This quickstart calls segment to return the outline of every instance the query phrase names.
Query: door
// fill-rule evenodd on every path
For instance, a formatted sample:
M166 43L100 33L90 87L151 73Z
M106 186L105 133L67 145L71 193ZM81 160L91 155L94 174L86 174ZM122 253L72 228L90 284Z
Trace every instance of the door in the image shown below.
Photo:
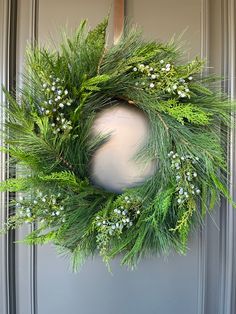
M0 245L1 253L0 286L2 298L0 313L9 314L146 314L236 314L235 293L236 249L235 238L235 214L230 206L223 201L219 209L207 217L205 225L191 234L187 256L179 256L173 252L168 258L158 257L142 261L134 272L120 267L118 259L111 263L113 275L109 273L99 257L87 261L78 274L70 273L68 260L58 256L52 246L34 247L27 247L21 244L13 245L12 238L21 239L30 227L23 227L17 234L1 240ZM125 15L129 21L136 23L142 27L146 38L166 40L183 33L182 38L187 59L197 55L207 59L210 67L214 67L214 71L222 74L229 79L224 82L224 89L234 96L235 56L235 0L126 0L125 5ZM22 0L14 1L0 0L0 28L0 44L2 60L2 83L13 84L10 77L16 75L17 81L20 85L20 78L18 74L23 70L24 52L27 41L36 40L45 45L50 37L57 43L60 28L67 25L68 29L75 28L83 18L87 18L93 28L109 11L113 12L112 0ZM234 134L230 135L229 142L229 165L231 172L234 168ZM113 37L113 25L114 17L112 12L110 17L109 34L110 42ZM7 213L5 202L7 196L3 195L1 201L2 213ZM10 46L15 51L9 60ZM7 174L3 166L2 178ZM6 276L9 269L12 276ZM234 184L234 175L230 179ZM4 111L0 118L4 119Z

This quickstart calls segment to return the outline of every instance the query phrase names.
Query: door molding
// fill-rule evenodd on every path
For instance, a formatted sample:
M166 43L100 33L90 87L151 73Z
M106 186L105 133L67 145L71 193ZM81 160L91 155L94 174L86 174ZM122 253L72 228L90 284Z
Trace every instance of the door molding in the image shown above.
M231 204L228 201L224 210L222 207L221 240L221 256L220 283L221 287L220 294L220 313L225 314L230 314L235 313L236 309L235 299L236 289L235 281L236 265L236 250L235 252L236 245L235 241L236 229L236 215L235 210ZM221 71L225 79L222 85L224 91L230 95L231 99L235 98L235 77L236 73L235 64L235 56L236 58L235 49L236 48L235 41L235 30L236 24L235 13L236 5L234 0L222 0L221 5L222 21L221 25L222 29L222 60ZM229 162L228 160L229 180L229 188L233 199L235 200L236 196L236 159L236 132L234 128L230 133L228 137L228 154ZM232 123L235 123L235 117L232 117Z
M3 85L10 91L15 89L16 67L16 41L17 19L17 0L0 0L0 48L1 71L0 76L0 85ZM14 244L15 236L15 232L11 231L6 236L1 236L0 243L0 249L1 253L0 258L0 285L1 301L0 305L1 313L12 314L16 313L15 274L15 249ZM0 222L2 226L11 213L9 207L9 198L11 197L10 193L5 192L0 194L0 202L1 206L0 215ZM1 181L9 177L9 171L8 154L1 152L0 155L0 165L1 163L0 177ZM6 114L4 106L1 106L0 113L0 125L4 130L4 125ZM1 105L7 102L4 94L1 89L0 94ZM0 146L4 145L4 139L2 135L0 137Z

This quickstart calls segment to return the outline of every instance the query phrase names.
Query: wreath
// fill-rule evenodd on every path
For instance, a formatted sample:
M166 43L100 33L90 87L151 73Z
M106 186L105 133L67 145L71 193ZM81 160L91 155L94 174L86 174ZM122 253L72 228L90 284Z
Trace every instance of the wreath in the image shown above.
M139 30L133 28L126 31L118 43L110 47L106 47L106 30L108 21L106 19L94 29L88 32L86 21L82 22L77 31L70 37L65 35L60 48L54 51L44 47L29 48L26 53L27 59L22 88L15 93L5 91L7 99L6 143L5 148L10 156L11 166L18 168L18 176L1 183L1 191L20 192L20 197L10 203L13 213L5 223L3 231L19 227L26 222L34 225L33 231L23 240L29 244L43 244L50 241L62 252L71 254L74 267L86 258L99 252L106 263L119 254L123 255L122 263L132 267L143 257L155 254L166 254L173 249L182 254L186 253L189 233L196 224L203 221L206 214L222 196L231 201L227 186L226 142L233 104L219 89L217 77L203 74L204 61L198 58L188 63L182 63L183 54L177 44L172 41L168 43L144 41ZM119 106L121 101L138 108L148 117L150 128L148 137L135 158L145 163L156 161L155 173L142 183L118 193L104 189L92 182L91 175L91 160L97 150L110 140L110 134L93 134L91 130L98 113L108 106Z

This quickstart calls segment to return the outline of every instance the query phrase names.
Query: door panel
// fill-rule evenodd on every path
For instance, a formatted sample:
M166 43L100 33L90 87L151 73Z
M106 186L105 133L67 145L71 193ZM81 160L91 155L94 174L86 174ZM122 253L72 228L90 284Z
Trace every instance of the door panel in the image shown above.
M40 247L37 251L37 280L38 314L48 314L53 313L64 314L69 308L71 314L81 313L86 314L127 314L134 313L139 314L147 312L153 314L158 312L167 314L178 313L196 314L198 298L198 249L197 234L191 242L189 253L184 257L172 253L167 262L162 258L155 258L142 262L134 273L120 267L118 259L112 264L113 276L109 273L98 257L94 260L86 263L79 274L68 274L68 262L56 256L55 252L50 246ZM194 45L194 52L200 52L200 22L201 4L199 0L194 0L194 10L188 5L184 14L182 11L183 5L186 5L186 1L181 1L178 6L176 1L151 1L148 6L142 1L127 1L127 16L143 27L145 36L151 38L169 39L173 33L181 33L190 24L190 29L188 33L189 38L193 35L190 46ZM47 42L49 32L54 39L59 27L66 23L70 28L77 25L81 19L87 17L92 26L96 25L107 13L109 6L109 1L83 1L68 1L65 7L65 1L45 1L39 2L38 35L39 42ZM161 12L168 11L173 23L166 23L169 27L165 28L164 16ZM174 14L178 15L178 19L173 18ZM57 6L56 16L53 14ZM190 15L189 19L183 17Z

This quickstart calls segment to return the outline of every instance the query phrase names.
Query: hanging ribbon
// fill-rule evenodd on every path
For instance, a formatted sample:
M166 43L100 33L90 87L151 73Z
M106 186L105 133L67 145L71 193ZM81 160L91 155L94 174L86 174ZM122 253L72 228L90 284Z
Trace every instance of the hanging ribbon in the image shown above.
M124 0L114 0L114 44L116 44L119 40L122 35L124 28Z

